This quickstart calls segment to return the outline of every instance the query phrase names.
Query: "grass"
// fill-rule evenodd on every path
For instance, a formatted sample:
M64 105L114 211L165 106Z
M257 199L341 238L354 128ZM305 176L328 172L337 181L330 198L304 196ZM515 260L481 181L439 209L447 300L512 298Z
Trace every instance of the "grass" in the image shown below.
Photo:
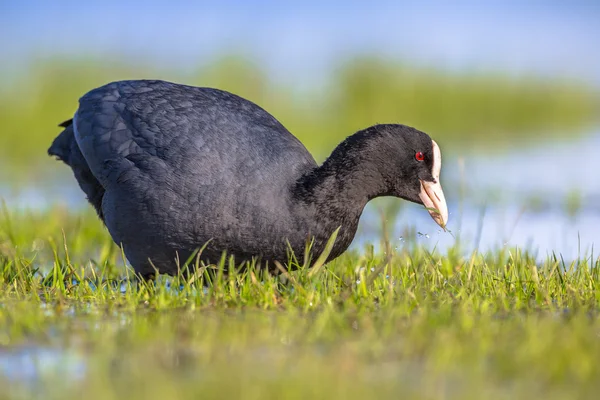
M597 315L600 303L600 261L592 256L567 263L554 255L539 263L524 250L506 249L487 254L462 254L459 244L444 254L428 253L411 243L395 250L382 237L382 254L367 248L362 252L350 252L313 273L307 268L273 277L253 269L213 278L200 274L196 280L162 277L153 285L130 280L119 251L90 211L79 215L59 209L36 213L4 210L0 218L0 388L0 398L170 398L339 398L490 399L537 398L596 398L600 385L600 320ZM2 366L12 359L37 361L34 377L16 379ZM12 362L9 369L24 369L23 364Z

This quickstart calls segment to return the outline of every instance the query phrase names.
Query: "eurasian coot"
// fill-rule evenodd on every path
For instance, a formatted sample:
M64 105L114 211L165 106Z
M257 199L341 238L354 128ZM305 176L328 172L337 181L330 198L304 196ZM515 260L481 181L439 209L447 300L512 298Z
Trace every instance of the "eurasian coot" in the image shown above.
M340 229L328 261L341 255L353 240L362 211L369 200L381 196L393 196L424 205L438 224L444 227L447 221L447 208L440 183L441 154L438 146L427 134L407 126L396 124L375 125L355 133L339 144L320 167L299 140L271 115L256 104L228 92L211 88L194 87L156 80L133 80L114 82L88 92L79 101L79 107L72 119L60 124L64 128L47 151L70 166L79 185L117 243L122 245L128 260L139 274L146 276L156 272L174 274L182 262L208 242L199 259L207 263L218 262L224 252L235 257L236 263L257 258L262 265L273 265L274 261L288 262L290 248L302 263L307 241L313 240L313 254L322 252L333 231Z

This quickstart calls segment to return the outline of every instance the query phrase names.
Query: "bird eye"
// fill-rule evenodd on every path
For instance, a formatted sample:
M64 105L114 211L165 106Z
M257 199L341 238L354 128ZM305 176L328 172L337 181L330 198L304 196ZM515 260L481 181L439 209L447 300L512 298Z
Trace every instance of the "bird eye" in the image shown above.
M420 151L415 154L415 157L418 162L419 161L423 161L424 159L424 154Z

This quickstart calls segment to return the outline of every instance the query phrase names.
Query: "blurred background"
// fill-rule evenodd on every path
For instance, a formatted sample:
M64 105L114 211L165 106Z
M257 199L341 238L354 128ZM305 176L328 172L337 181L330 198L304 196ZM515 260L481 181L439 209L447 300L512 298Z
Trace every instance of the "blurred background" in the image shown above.
M251 1L82 1L1 0L0 11L0 196L10 209L39 210L65 208L75 214L89 209L68 167L48 157L45 150L60 131L57 124L73 116L78 98L88 90L116 79L156 78L229 90L254 101L275 115L321 162L343 138L371 124L391 122L407 124L429 133L441 146L444 158L442 180L450 208L450 233L441 232L421 207L396 200L378 199L365 210L355 247L376 239L381 227L380 210L397 247L411 241L442 250L460 240L466 250L487 250L510 246L527 247L542 257L553 252L571 258L589 253L600 238L600 117L600 2L591 1L411 1ZM91 217L88 224L101 224Z

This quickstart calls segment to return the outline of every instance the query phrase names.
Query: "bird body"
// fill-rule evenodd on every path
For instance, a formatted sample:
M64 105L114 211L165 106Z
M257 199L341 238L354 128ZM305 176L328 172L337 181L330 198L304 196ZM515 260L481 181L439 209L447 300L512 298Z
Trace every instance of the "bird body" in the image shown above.
M62 124L64 129L49 149L49 154L56 156L70 166L80 186L106 226L115 242L122 245L127 257L139 274L149 275L156 271L172 274L177 272L177 258L182 263L196 250L206 244L200 258L206 262L218 262L224 251L240 262L255 258L272 266L274 261L287 262L290 248L298 256L302 255L308 242L314 240L314 251L322 251L329 236L340 226L339 236L329 257L334 259L349 246L355 234L363 208L370 199L382 195L395 195L395 179L376 164L366 162L369 158L394 157L393 152L376 153L378 143L386 139L394 129L409 132L432 151L431 141L427 135L402 125L375 126L351 136L337 148L329 159L320 167L301 142L276 119L256 104L226 91L182 85L163 81L138 80L113 82L89 92L82 97L73 119ZM418 196L408 200L419 202Z

